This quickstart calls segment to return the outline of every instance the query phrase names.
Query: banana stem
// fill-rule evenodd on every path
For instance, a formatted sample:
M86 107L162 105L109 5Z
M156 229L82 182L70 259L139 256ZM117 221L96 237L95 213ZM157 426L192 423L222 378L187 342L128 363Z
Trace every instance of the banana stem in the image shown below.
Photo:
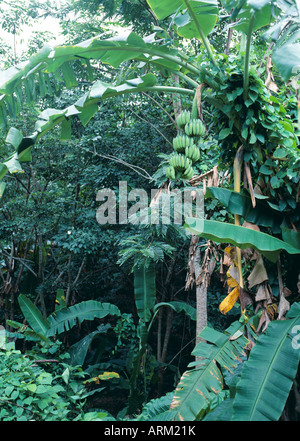
M236 156L234 162L234 191L240 193L241 189L241 174L243 159L243 154L244 148L242 145L237 151ZM236 247L237 264L239 276L239 284L241 289L245 288L244 287L243 277L242 273L241 250L240 248ZM235 225L240 226L240 216L236 214L234 216L235 221Z

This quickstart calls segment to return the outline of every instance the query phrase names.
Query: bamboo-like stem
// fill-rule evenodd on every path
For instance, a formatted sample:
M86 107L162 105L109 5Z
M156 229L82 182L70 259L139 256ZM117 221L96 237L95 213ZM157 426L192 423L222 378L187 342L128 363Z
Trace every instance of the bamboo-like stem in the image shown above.
M247 36L247 40L245 53L244 64L244 82L243 86L244 90L244 99L245 101L248 97L249 81L250 58L251 41L251 37L253 30L255 17L255 13L253 13L250 20L248 33Z

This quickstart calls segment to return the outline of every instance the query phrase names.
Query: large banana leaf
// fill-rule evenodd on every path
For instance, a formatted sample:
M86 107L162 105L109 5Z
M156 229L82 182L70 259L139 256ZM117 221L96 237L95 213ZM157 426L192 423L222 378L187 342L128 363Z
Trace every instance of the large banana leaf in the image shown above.
M86 355L91 344L94 339L100 335L102 335L107 332L109 326L111 325L105 325L101 324L97 329L96 331L92 332L87 335L82 339L70 347L69 351L70 355L70 364L74 366L77 365L83 365Z
M49 322L42 315L38 308L33 304L29 298L22 294L18 295L18 301L23 314L26 319L28 323L35 333L40 334L44 336L46 335L50 327Z
M244 355L243 350L248 341L243 335L243 325L239 322L235 322L226 330L224 334L207 327L199 335L209 343L200 342L195 348L192 355L199 357L199 360L190 364L189 366L195 366L194 369L189 370L184 373L175 391L174 397L171 404L170 409L177 412L175 420L179 420L192 421L200 419L205 414L210 402L223 388L223 378L217 364L232 371L237 367L237 361L240 355Z
M194 95L194 91L189 89L181 88L165 87L155 86L156 79L151 73L147 75L127 81L121 85L115 86L99 81L94 84L90 92L86 94L74 104L64 109L46 109L40 114L35 126L35 132L30 136L19 138L20 132L14 128L10 128L6 141L11 144L17 149L15 153L9 156L7 160L0 164L0 180L8 173L22 172L22 168L20 162L31 161L31 150L36 142L49 131L59 124L62 124L62 138L65 139L71 136L71 117L77 116L85 126L98 110L99 102L104 99L115 96L128 93L138 93L144 91L159 91L183 93Z
M276 16L279 12L279 8L275 6L273 0L247 0L242 3L242 8L240 2L238 2L236 8L232 11L232 16L236 21L235 28L248 35L250 29L251 33L252 32L270 24L274 21Z
M206 1L198 0L147 0L151 8L159 20L161 20L169 16L174 14L174 21L177 27L177 31L180 36L190 39L193 38L202 38L202 34L206 36L213 30L218 18L218 0L212 0Z
M271 228L274 234L281 233L281 225L283 221L283 217L280 212L278 212L271 208L264 199L256 199L256 207L253 208L250 195L236 192L225 188L217 187L208 187L204 198L216 198L221 204L227 208L230 213L240 215L247 221L257 225Z
M144 266L140 267L136 267L134 271L134 287L135 301L138 315L143 322L148 322L151 318L152 314L151 312L155 304L156 296L156 276L155 267L156 266L152 265L148 267Z
M118 307L112 304L108 303L103 303L93 300L89 300L74 305L70 307L58 310L57 312L53 312L48 318L49 325L49 329L47 331L47 336L49 337L69 330L79 322L80 323L85 320L93 320L96 318L100 319L106 317L108 314L120 316L120 311Z
M172 416L176 416L174 411L174 415L169 409L173 396L173 392L170 392L165 395L159 398L153 399L148 402L143 408L141 414L137 418L138 421L171 421Z
M281 415L298 368L300 357L300 344L298 343L300 319L300 303L295 303L291 308L286 316L286 320L274 321L269 324L266 332L259 337L253 349L251 350L249 359L244 364L241 375L241 379L237 386L237 390L233 405L233 415L232 420L237 421L277 421Z
M242 249L250 247L258 251L274 263L277 259L281 251L284 250L291 254L300 254L300 249L296 248L289 244L279 239L265 233L232 224L209 220L192 218L188 218L186 221L185 227L188 232L219 243L229 243Z
M291 44L286 44L281 47L275 49L273 53L272 59L284 81L287 82L291 77L299 74L300 70L300 43L295 43Z
M275 42L275 47L272 56L272 60L277 69L285 82L288 82L292 76L298 75L300 70L300 45L299 41L300 17L300 3L296 0L289 1L281 1L280 6L282 9L281 19L265 33L265 38L271 37L273 42Z
M0 105L2 105L6 95L16 94L21 84L28 85L28 81L39 75L39 82L41 82L40 72L44 75L43 79L47 78L47 74L61 72L66 86L71 87L76 86L77 82L73 75L75 71L70 62L81 60L83 64L87 64L87 60L92 59L98 59L107 64L117 67L126 60L133 59L146 62L152 61L157 64L161 63L165 68L169 68L173 71L178 70L182 67L195 73L200 72L194 66L188 63L178 50L162 44L161 40L156 40L154 35L143 38L131 31L106 39L101 35L78 44L70 45L58 46L53 50L48 46L46 46L26 61L14 67L12 67L0 73L0 91L3 95L1 96ZM51 82L55 77L50 75ZM87 70L91 69L87 65Z
M189 63L181 52L175 48L170 48L168 44L164 44L161 39L155 39L155 34L142 38L133 32L129 31L107 39L102 35L93 38L78 44L72 45L58 46L53 50L47 45L35 55L23 62L0 73L0 127L6 128L8 115L15 117L22 108L22 101L25 93L26 99L30 102L37 100L42 96L52 95L62 87L62 81L67 88L77 86L76 72L78 71L76 64L81 63L83 68L86 72L87 77L90 81L92 70L90 64L90 59L96 59L115 67L127 60L132 59L146 64L151 63L152 72L157 65L159 71L163 68L172 71L192 72L197 75L201 72L201 68Z

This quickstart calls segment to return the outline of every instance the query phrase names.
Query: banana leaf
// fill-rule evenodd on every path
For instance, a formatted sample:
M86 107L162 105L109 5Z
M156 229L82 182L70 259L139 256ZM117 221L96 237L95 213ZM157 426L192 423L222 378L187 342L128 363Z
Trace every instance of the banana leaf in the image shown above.
M280 417L287 399L291 387L296 375L300 359L300 349L299 339L295 333L299 334L300 316L300 303L295 303L291 308L286 316L286 320L281 320L273 321L269 324L265 333L258 338L254 347L251 351L249 359L244 364L241 374L241 379L237 386L237 390L233 405L232 421L277 421Z
M108 303L103 303L93 300L89 300L74 305L70 307L58 310L57 312L53 312L48 318L49 325L49 329L47 331L47 336L50 337L61 333L69 330L79 322L80 323L85 320L93 320L96 318L100 319L106 317L108 314L120 316L120 311L118 307L112 304Z
M157 303L153 309L154 313L162 307L164 306L172 308L176 313L185 312L192 320L196 321L196 309L190 305L184 302L180 301L173 301L169 302L163 302Z
M233 12L233 16L236 20L236 22L233 26L248 36L249 31L252 26L252 31L254 31L270 24L275 20L276 16L279 12L279 8L273 4L271 4L270 0L247 0L243 2L243 3L241 8L239 2L236 8Z
M152 314L151 312L155 304L156 296L156 289L155 282L156 278L155 265L151 265L150 267L136 267L134 271L134 289L135 301L138 315L143 322L148 322L151 318Z
M138 421L170 421L175 416L175 412L172 413L169 409L173 396L173 392L170 392L165 395L159 398L153 399L148 402L143 408L141 414L137 417Z
M3 195L6 187L6 183L5 182L1 182L0 185L0 199Z
M29 325L35 333L45 336L49 330L50 326L48 321L42 315L38 308L31 302L29 298L22 294L18 295L18 302L23 313Z
M195 367L185 372L176 388L170 409L177 412L175 420L193 421L201 419L205 415L210 403L214 398L223 388L223 376L217 364L226 369L233 371L237 366L237 361L241 355L244 355L243 350L248 341L243 335L243 325L239 322L234 322L225 332L224 334L208 327L204 328L200 336L209 343L200 342L191 354L200 358L197 361L190 363L188 367Z
M70 347L69 351L70 355L70 364L74 366L79 365L83 365L88 350L93 340L100 335L102 335L107 332L107 331L110 327L110 325L105 325L101 324L95 331L90 333L82 339Z
M177 31L180 36L190 39L193 38L201 38L201 34L207 36L213 29L218 19L218 4L217 0L204 1L198 0L147 0L148 3L158 19L162 20L171 15L174 14L174 21L177 27Z
M260 226L271 228L274 234L281 233L281 225L283 221L283 217L282 214L272 209L264 200L256 199L256 207L253 208L250 195L236 192L225 188L213 187L208 187L204 198L216 198L221 204L227 208L230 213L240 215L247 221Z
M300 70L300 43L287 44L275 49L272 56L272 60L279 72L285 82L289 82L290 78L298 74Z
M185 229L188 232L218 243L229 243L242 249L250 247L258 251L271 261L276 262L281 251L284 250L290 254L300 254L300 249L294 247L288 243L262 232L231 224L210 220L191 218L186 219Z
M4 163L0 164L0 180L9 172L23 171L19 162L31 161L31 150L35 143L49 131L59 124L63 125L62 137L70 138L70 117L77 116L85 126L98 110L100 100L119 95L129 93L137 93L152 90L158 91L186 93L194 96L194 91L189 89L181 88L165 87L155 86L155 78L151 73L147 75L127 81L123 84L116 86L99 81L94 84L89 93L85 93L76 103L64 109L46 109L40 114L35 126L35 132L30 136L17 141L17 133L14 134L14 140L11 133L9 140L15 143L20 142L17 152L9 157Z

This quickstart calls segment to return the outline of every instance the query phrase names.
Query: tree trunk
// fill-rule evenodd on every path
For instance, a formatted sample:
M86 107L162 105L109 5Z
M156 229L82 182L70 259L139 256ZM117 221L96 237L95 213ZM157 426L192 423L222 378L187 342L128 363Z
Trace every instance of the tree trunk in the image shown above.
M207 290L211 276L215 268L216 262L214 255L214 246L209 240L207 243L203 258L201 263L201 257L199 243L199 239L197 236L193 235L190 242L189 253L188 268L186 282L186 291L196 285L196 308L197 312L196 335L196 344L203 340L199 335L207 324Z

